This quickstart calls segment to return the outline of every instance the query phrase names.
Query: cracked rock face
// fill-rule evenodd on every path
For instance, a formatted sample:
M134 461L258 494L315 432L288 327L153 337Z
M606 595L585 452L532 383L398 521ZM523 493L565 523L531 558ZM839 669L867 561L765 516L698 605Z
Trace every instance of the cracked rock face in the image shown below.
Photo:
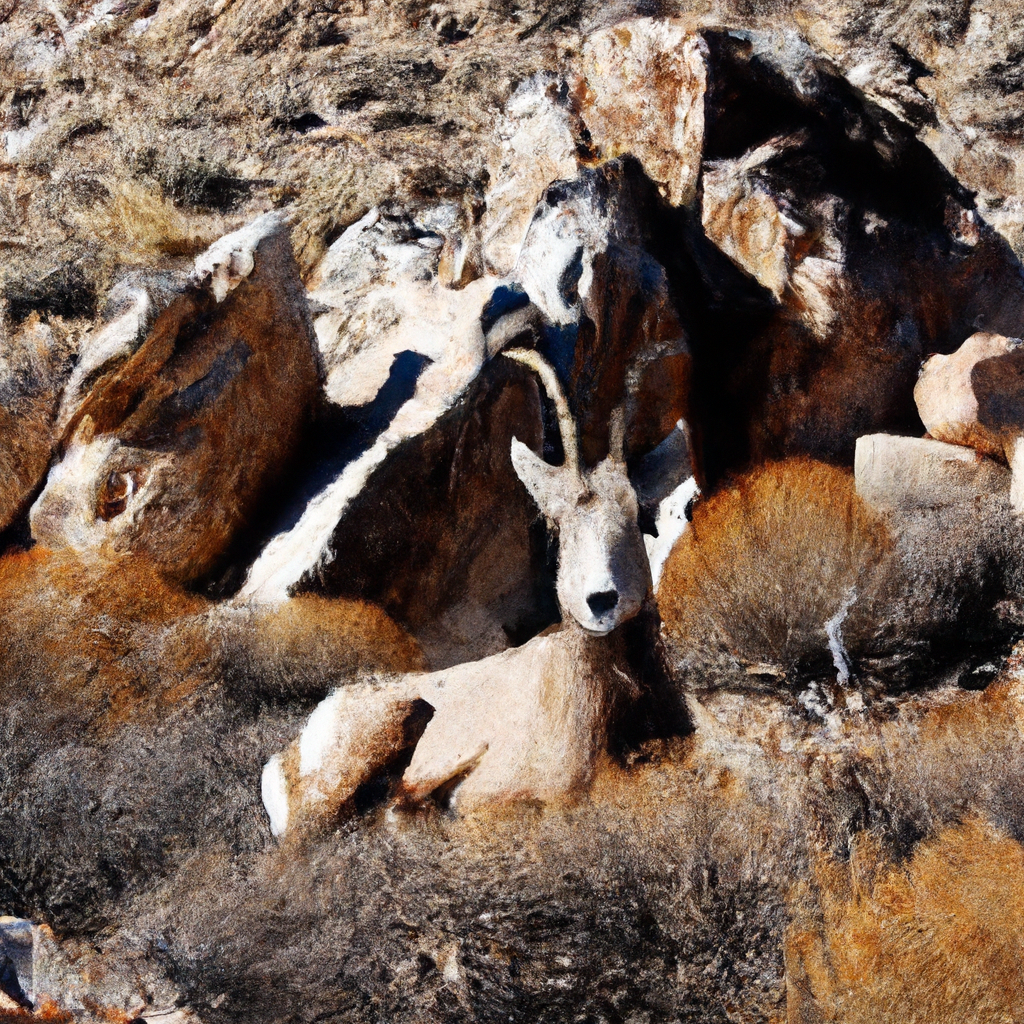
M603 157L609 158L628 153L636 157L670 203L678 206L692 201L696 192L704 134L704 97L707 73L707 51L702 39L688 31L687 23L648 19L627 20L589 37L583 47L583 116L591 136Z

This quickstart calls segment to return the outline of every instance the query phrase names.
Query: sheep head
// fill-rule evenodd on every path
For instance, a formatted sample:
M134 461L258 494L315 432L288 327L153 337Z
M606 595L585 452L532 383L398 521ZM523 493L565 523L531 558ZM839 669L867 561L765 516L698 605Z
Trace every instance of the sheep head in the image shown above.
M516 473L559 536L558 597L563 614L571 616L587 633L605 635L639 612L651 588L650 568L638 520L640 506L623 459L623 417L613 417L610 455L588 471L580 466L575 425L554 371L535 350L510 349L503 354L535 370L556 406L565 460L561 466L550 465L515 437L510 450Z

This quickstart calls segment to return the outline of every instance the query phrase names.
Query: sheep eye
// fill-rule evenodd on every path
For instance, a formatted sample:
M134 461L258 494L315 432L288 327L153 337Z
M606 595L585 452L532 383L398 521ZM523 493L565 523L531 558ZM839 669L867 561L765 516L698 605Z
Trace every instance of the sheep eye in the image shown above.
M136 488L136 480L132 474L113 470L108 476L102 488L97 510L98 517L106 522L125 512L129 499Z

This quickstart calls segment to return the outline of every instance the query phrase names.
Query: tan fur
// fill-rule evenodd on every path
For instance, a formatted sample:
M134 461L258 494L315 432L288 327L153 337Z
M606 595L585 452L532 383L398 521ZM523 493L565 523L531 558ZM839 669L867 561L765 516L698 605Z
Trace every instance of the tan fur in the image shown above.
M315 711L296 740L269 762L264 773L264 799L276 832L308 833L331 823L343 808L349 808L358 788L411 744L416 747L398 789L398 800L413 805L454 787L453 803L461 814L523 802L551 805L571 804L587 793L596 765L605 750L609 723L618 704L636 696L617 632L607 637L588 636L573 622L524 644L486 659L430 673L361 682L335 690ZM417 701L427 704L433 716L420 737L408 723Z
M576 800L588 789L597 760L605 748L611 711L620 700L635 697L639 690L623 655L620 625L637 615L650 595L651 576L638 525L638 503L623 462L612 454L589 472L579 465L576 427L554 371L536 352L512 349L504 354L536 370L556 404L566 462L552 467L520 441L512 439L511 458L515 471L561 539L557 591L563 615L562 628L492 656L443 670L337 689L314 710L298 739L264 766L262 793L275 835L326 823L355 796L356 790L409 743L401 728L417 700L428 704L433 713L401 781L400 796L409 802L423 801L443 787L454 788L459 811L516 802L564 803ZM622 415L617 415L611 447L622 450Z

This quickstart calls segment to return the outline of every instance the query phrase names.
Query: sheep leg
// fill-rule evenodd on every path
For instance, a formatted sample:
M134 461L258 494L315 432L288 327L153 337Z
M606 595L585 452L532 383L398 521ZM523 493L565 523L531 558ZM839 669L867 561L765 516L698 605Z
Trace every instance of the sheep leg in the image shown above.
M316 707L297 738L284 752L274 755L265 766L262 779L262 795L274 835L281 835L301 824L306 827L332 820L358 789L408 744L405 726L417 698L408 685L409 676L377 686L363 685L336 689Z

